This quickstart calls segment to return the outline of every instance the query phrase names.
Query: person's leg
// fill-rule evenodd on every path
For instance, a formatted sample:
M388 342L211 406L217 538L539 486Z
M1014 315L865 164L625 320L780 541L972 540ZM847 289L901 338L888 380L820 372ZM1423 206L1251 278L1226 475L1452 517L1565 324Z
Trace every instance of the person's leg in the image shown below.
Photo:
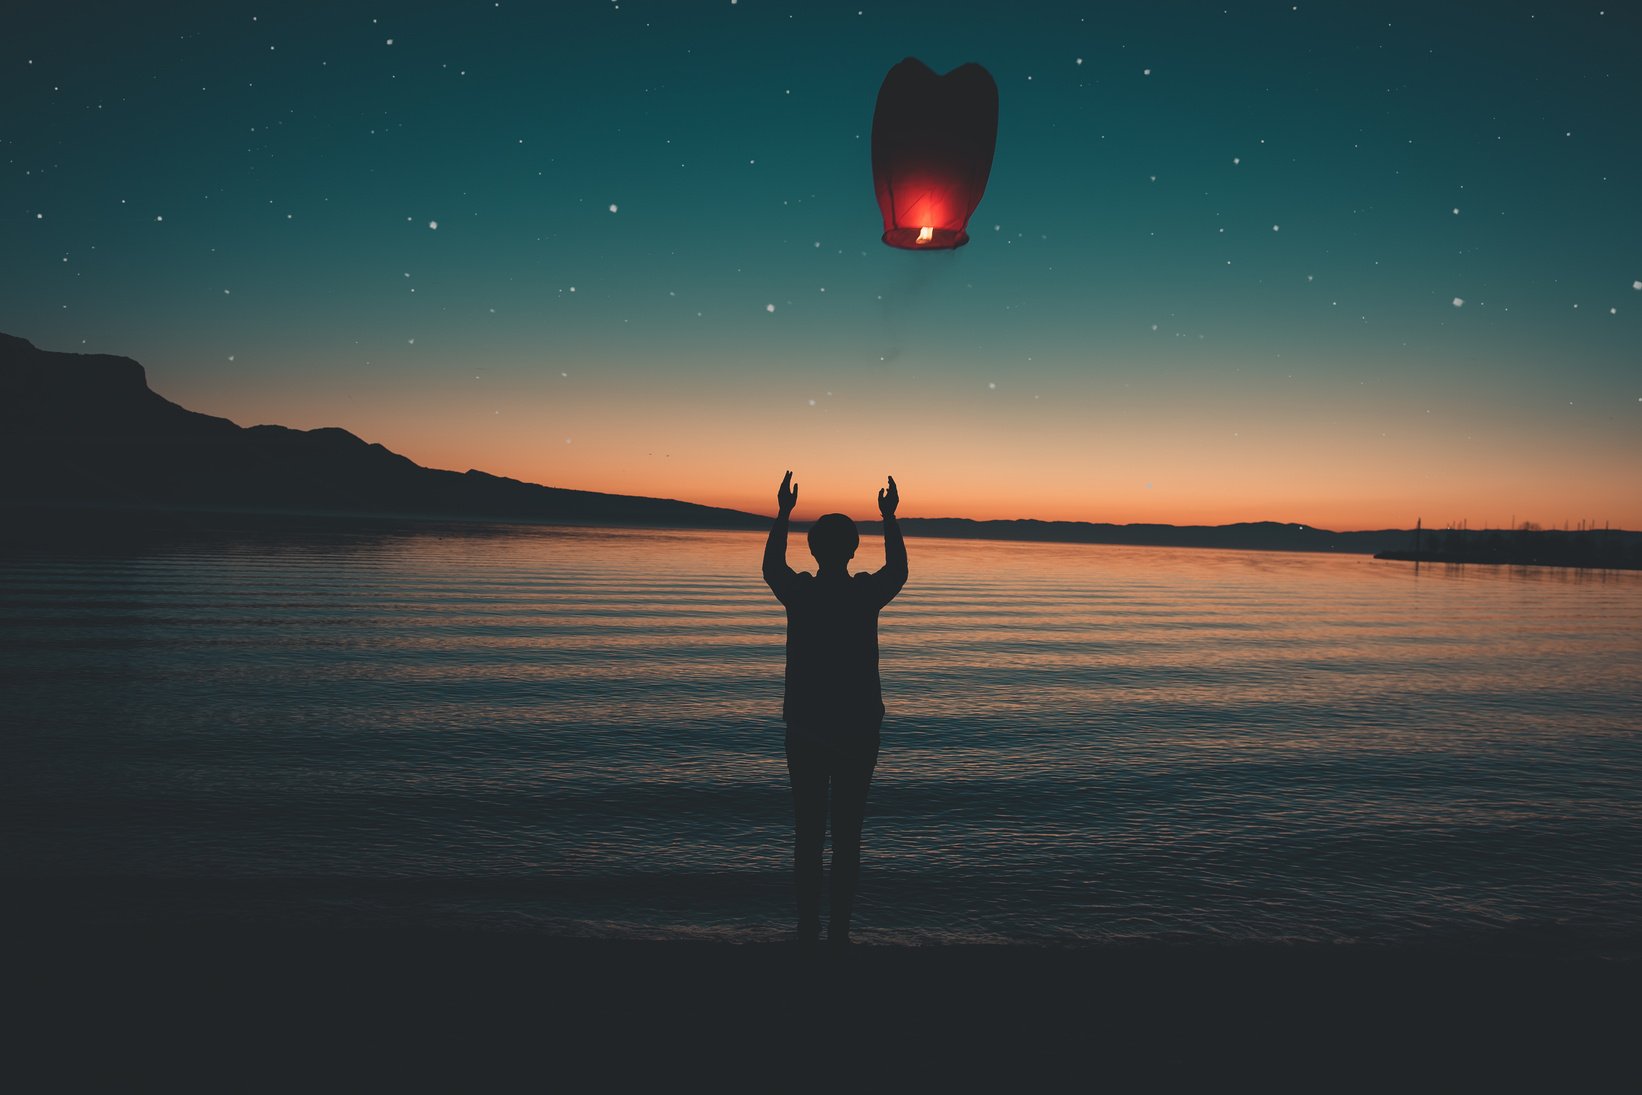
M828 769L825 756L821 754L818 746L789 731L786 738L787 764L793 796L795 825L794 871L797 899L799 936L801 941L812 942L820 936L820 914L823 885L822 853L826 823L828 788Z
M866 802L879 747L875 738L859 747L836 755L833 766L832 793L832 895L828 937L830 944L848 943L853 905L860 873L860 849Z

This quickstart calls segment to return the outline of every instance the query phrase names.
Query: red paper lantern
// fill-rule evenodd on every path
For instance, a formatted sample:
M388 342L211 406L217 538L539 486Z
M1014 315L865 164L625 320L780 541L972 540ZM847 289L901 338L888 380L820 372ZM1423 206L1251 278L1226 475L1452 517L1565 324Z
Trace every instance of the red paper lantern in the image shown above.
M907 58L890 69L879 91L872 129L872 157L875 188L884 223L883 241L891 246L913 250L953 249L968 242L967 223L983 194L994 157L999 101L995 81L982 66L970 62L940 76L916 58Z

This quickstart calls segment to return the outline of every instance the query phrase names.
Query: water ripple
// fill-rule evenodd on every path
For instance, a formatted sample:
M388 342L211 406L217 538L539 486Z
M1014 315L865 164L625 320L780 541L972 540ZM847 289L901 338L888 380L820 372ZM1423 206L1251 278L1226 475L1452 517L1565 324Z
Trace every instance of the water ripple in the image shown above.
M790 810L779 720L785 618L757 576L762 537L742 533L450 528L180 542L139 553L68 553L0 559L0 676L9 715L0 743L0 868L13 875L148 878L154 894L189 885L189 900L305 917L384 909L432 922L530 923L556 929L761 939L787 919ZM887 722L869 811L863 937L900 940L1399 939L1547 924L1605 939L1642 921L1642 577L1405 566L1347 557L915 540L912 581L881 620Z

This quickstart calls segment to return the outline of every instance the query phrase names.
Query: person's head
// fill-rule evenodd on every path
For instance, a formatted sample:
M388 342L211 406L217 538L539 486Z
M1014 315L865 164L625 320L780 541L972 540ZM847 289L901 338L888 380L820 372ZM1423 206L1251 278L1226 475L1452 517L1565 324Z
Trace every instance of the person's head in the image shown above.
M812 554L823 569L841 567L853 557L859 545L859 535L855 523L846 515L839 513L830 513L821 516L813 523L808 533L808 542Z

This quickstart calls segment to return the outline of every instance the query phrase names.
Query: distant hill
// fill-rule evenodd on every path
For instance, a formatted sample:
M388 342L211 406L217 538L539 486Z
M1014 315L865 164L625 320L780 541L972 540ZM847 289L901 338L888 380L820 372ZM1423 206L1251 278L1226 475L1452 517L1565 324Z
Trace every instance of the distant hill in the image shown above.
M142 365L126 357L45 352L23 339L0 333L0 501L13 506L205 507L238 510L268 510L722 528L767 527L768 517L678 501L544 487L475 470L464 473L426 468L340 428L297 430L275 425L239 426L229 420L186 410L149 389Z
M903 530L909 535L1146 546L1203 547L1226 549L1361 553L1370 554L1408 543L1411 533L1396 529L1352 532L1336 532L1298 524L1263 521L1214 526L1179 526L1167 524L1126 524L1028 520L975 521L966 519L903 519Z
M673 500L546 487L472 470L462 473L427 468L340 428L297 430L275 425L244 426L179 407L148 388L144 367L127 357L47 352L18 337L0 334L0 503L8 507L165 509L188 508L733 529L767 529L770 516ZM1340 533L1297 524L1257 522L1218 526L905 518L901 524L909 536L1220 548L1371 553L1408 546L1412 533L1406 529ZM878 523L862 522L863 531L878 531Z

